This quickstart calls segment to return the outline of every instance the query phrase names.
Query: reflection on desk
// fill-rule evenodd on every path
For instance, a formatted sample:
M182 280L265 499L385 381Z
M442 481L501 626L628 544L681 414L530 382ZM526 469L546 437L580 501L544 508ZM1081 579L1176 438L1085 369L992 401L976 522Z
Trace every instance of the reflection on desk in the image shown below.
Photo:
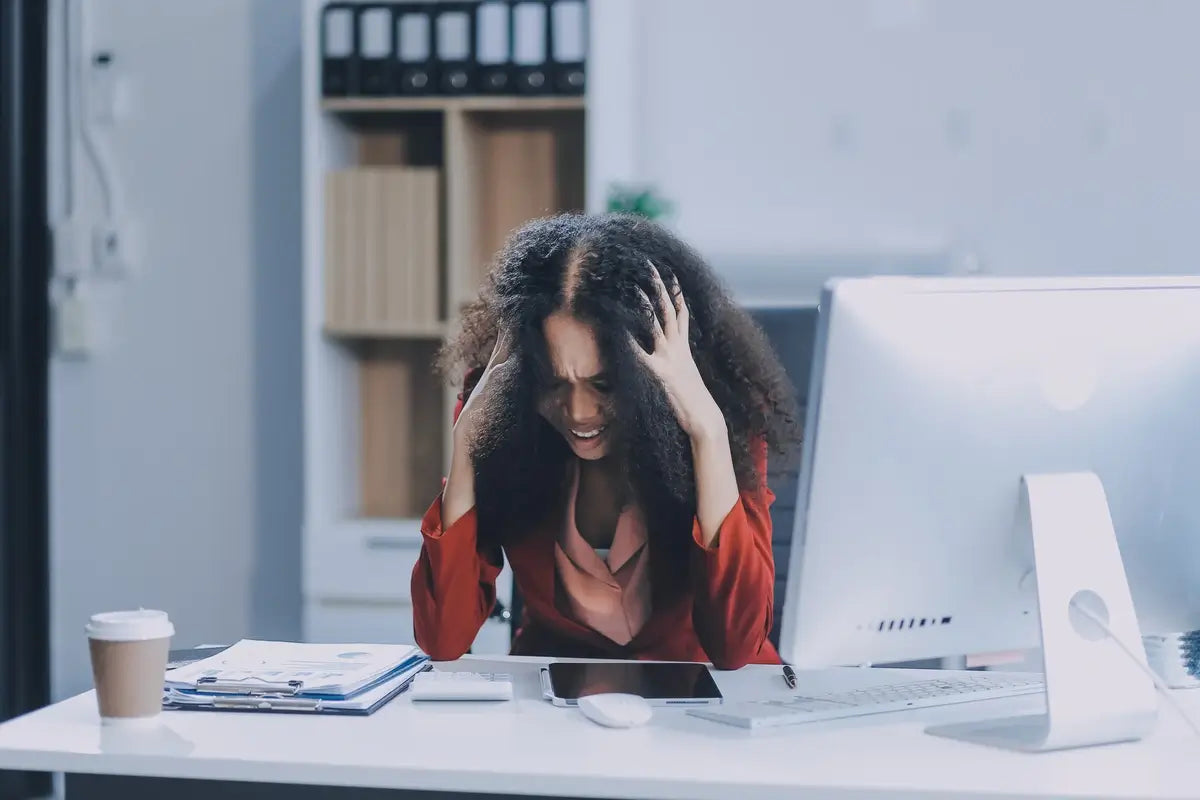
M186 756L195 749L194 743L181 735L172 728L166 719L168 715L164 713L156 725L145 727L127 727L99 726L99 752L110 755L159 756Z

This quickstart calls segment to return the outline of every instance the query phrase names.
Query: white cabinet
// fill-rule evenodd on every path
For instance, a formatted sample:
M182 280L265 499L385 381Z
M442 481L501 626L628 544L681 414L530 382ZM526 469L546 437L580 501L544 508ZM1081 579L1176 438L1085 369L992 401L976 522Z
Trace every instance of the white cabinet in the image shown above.
M414 644L411 605L406 601L361 601L320 598L305 600L305 637L307 641L322 642L375 643Z

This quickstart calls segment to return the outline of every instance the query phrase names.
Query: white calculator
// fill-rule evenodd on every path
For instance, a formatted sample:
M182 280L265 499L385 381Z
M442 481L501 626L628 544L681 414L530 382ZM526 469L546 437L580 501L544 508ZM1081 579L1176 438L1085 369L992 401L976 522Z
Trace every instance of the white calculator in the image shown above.
M429 670L418 674L413 680L410 690L412 701L471 701L482 700L505 701L513 699L513 687L511 674Z

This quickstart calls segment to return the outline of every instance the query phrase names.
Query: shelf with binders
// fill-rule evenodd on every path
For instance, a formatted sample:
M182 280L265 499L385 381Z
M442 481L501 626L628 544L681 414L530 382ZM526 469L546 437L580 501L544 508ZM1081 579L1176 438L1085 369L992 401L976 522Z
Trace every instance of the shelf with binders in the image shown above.
M444 222L443 184L444 164L442 142L444 125L440 113L412 113L353 119L353 125L327 119L328 149L336 157L323 174L323 285L324 330L331 335L352 338L390 338L441 339L445 332L443 256Z
M320 0L308 0L305 106L305 426L304 579L306 636L320 638L342 631L370 640L411 636L410 577L421 547L420 518L440 489L451 451L452 414L459 390L433 371L440 347L458 328L460 309L477 295L486 269L510 230L529 219L583 208L585 103L582 95L326 96L321 92ZM498 631L509 623L490 619L477 652L505 652ZM497 587L503 603L511 599L511 573L506 568Z
M576 105L546 105L535 102L471 102L466 98L444 104L442 109L323 114L329 152L336 156L323 176L325 331L339 337L441 339L453 330L457 310L476 295L488 264L510 231L527 220L555 213L582 209L584 202L584 109Z
M585 98L578 96L520 96L478 95L457 97L450 96L400 97L327 97L322 99L321 107L324 111L345 114L356 114L421 111L582 111L585 106Z
M357 450L342 457L355 464L357 492L342 506L352 508L352 518L405 520L419 515L434 493L448 457L454 390L447 390L433 368L439 348L457 326L458 310L476 296L488 264L511 230L529 219L583 207L583 110L459 104L439 112L413 111L344 116L322 114L330 163L323 175L323 333L338 345L339 356L356 375L352 402L355 449L343 438L338 449Z
M452 315L475 296L491 262L511 231L529 220L557 213L583 210L585 199L585 112L581 109L506 110L472 109L448 116L447 145L456 155L447 167L447 189L455 200L454 215L447 228L448 298Z
M579 98L586 92L589 11L586 0L442 0L436 3L388 2L381 0L337 0L323 4L319 17L320 93L336 105L346 99L402 99L430 107L437 99L487 96L517 100L522 97Z
M315 226L306 255L306 371L312 376L305 406L306 447L305 558L306 630L318 638L337 628L378 630L378 637L412 637L407 583L420 548L419 518L438 491L447 462L448 392L434 375L433 363L447 332L445 254L447 202L445 194L444 115L438 111L419 110L339 117L316 109L308 121L316 146L309 150L306 208Z

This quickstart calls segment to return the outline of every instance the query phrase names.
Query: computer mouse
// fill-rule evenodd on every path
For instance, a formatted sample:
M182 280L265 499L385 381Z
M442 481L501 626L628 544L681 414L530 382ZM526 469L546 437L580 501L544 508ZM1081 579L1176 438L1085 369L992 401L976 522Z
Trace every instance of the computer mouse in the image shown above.
M646 700L637 695L622 693L600 693L581 697L578 701L578 706L583 714L591 721L603 726L615 728L626 728L638 726L647 722L652 717L652 708Z

